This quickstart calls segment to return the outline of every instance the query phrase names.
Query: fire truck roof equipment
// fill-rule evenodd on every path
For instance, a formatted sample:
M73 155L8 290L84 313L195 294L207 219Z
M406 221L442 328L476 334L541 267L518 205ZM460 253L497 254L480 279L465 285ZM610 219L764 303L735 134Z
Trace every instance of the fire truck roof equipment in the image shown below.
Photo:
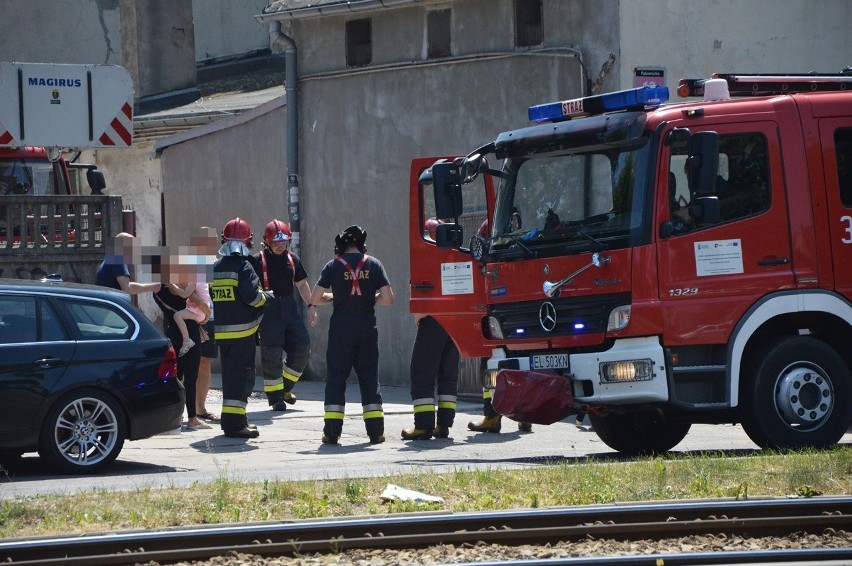
M726 80L730 96L740 97L777 95L799 93L841 91L852 89L852 68L846 68L843 72L827 74L806 73L796 74L746 74L714 73L711 79L680 79L677 93L681 98L707 96L706 87L711 80Z
M625 90L533 106L529 108L528 113L531 122L540 123L560 121L583 116L618 111L641 109L658 106L669 100L669 92L666 86L645 86Z

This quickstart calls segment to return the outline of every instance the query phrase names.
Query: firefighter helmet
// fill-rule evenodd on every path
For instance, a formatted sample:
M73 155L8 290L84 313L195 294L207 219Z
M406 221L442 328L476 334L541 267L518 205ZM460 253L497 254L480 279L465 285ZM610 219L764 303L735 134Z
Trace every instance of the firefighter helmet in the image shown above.
M222 233L222 242L224 243L228 241L240 241L251 248L253 236L250 225L243 219L238 217L227 222Z
M427 219L425 223L425 230L428 235L432 240L436 239L437 226L441 223L436 218L432 217Z
M355 245L361 253L366 253L366 248L365 244L367 233L359 226L353 225L346 228L335 237L335 254L340 255L344 252L347 246L351 244Z
M222 245L219 251L219 255L224 256L234 255L249 256L253 235L250 226L245 220L238 217L227 222L222 232Z
M274 242L289 242L291 239L291 230L288 224L277 219L273 219L266 226L264 233L264 242L268 245Z

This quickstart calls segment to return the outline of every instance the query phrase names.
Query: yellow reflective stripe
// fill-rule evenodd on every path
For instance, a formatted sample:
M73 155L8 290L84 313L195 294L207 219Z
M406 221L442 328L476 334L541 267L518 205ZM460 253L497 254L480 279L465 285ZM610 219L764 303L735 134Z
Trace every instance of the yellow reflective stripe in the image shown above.
M488 400L492 399L493 392L489 389L485 389L487 390L483 390L483 399ZM218 334L217 337L218 339Z
M216 274L213 282L210 283L211 286L216 287L220 287L227 286L236 287L238 284L238 280L234 273L230 273L226 274Z
M247 337L252 335L256 333L257 328L256 326L250 329L241 331L219 331L215 332L215 340L224 339L235 339Z
M418 405L414 406L414 413L429 412L434 412L435 408L434 404L426 404L422 405Z
M238 415L246 415L246 409L242 407L222 406L222 413Z
M379 410L374 410L376 411L367 411L363 413L363 419L365 420L375 418L383 418L384 416L383 411Z
M297 374L294 372L288 370L285 365L285 367L282 371L282 378L286 379L291 382L295 383L299 380L301 373Z
M281 391L284 389L283 382L279 381L277 383L273 382L274 383L267 385L265 382L264 387L264 392L270 392Z
M264 306L266 302L266 295L260 292L258 292L255 298L249 304L249 306L258 307L258 308Z
M324 415L324 419L329 420L344 420L344 413L342 412L330 411L326 411Z
M439 410L440 409L456 409L457 405L457 403L456 402L448 401L440 401L438 405Z

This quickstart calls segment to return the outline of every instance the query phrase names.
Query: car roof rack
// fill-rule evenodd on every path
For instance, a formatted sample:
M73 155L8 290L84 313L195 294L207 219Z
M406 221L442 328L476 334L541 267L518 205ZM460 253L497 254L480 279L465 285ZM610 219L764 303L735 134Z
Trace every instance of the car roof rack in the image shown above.
M852 67L848 67L839 73L799 73L777 74L745 73L714 73L711 78L725 80L728 84L729 93L731 97L763 96L798 93L821 92L831 92L852 90ZM704 86L708 79L683 79L679 82L678 93L681 97L696 96L704 96Z

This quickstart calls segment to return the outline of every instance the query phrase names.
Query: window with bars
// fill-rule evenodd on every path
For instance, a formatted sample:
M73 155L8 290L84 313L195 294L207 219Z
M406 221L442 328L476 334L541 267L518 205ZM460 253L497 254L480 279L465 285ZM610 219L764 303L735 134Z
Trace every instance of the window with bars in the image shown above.
M372 60L372 44L371 19L359 19L346 22L346 62L348 67L355 67L369 65Z
M516 47L525 47L541 45L543 41L542 4L542 0L515 0L515 43Z
M442 58L451 56L451 9L429 11L427 15L427 58L430 59Z

